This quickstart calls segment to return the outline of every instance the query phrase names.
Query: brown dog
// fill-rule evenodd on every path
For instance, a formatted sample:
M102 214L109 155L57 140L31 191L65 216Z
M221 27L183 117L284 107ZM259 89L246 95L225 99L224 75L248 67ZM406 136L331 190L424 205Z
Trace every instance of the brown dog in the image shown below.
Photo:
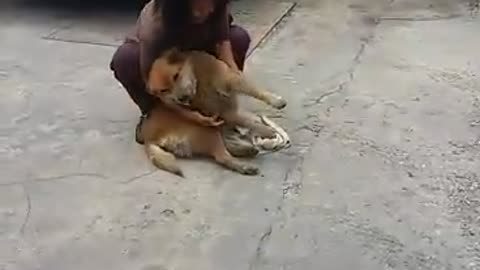
M173 102L198 111L203 115L214 117L220 117L228 125L248 128L255 134L261 137L273 138L276 134L274 130L256 121L248 113L238 111L238 94L248 95L264 102L279 110L286 106L286 100L268 91L258 88L247 80L242 73L233 71L222 61L209 54L198 51L181 52L172 48L154 62L149 74L148 89L151 94L165 100Z
M287 104L283 99L268 92L259 90L245 80L242 74L231 71L224 63L205 53L197 52L182 53L176 50L170 50L155 61L149 75L148 88L150 93L160 98L163 102L152 111L142 126L142 133L145 144L145 150L150 160L159 168L183 176L182 172L176 163L175 156L182 157L190 157L194 155L203 155L212 157L219 163L230 169L246 175L254 175L259 173L258 167L244 163L232 156L232 154L238 157L248 155L249 151L244 149L239 149L234 153L229 153L220 134L220 128L215 126L222 123L211 123L211 118L203 116L220 116L227 124L247 127L258 132L262 136L271 137L275 135L274 131L262 124L258 124L244 114L239 114L236 93L243 93L257 98L277 108L282 108ZM178 104L187 106L201 112L194 112L186 108L179 107Z
M176 163L175 156L182 157L191 157L194 155L200 155L212 157L220 164L234 171L247 175L258 175L259 169L253 165L245 163L232 156L249 156L249 150L238 148L236 152L231 154L225 146L219 127L201 125L195 120L184 116L176 110L171 108L166 104L158 104L151 112L142 125L142 135L145 142L144 146L147 155L154 165L161 169L183 176L183 173Z

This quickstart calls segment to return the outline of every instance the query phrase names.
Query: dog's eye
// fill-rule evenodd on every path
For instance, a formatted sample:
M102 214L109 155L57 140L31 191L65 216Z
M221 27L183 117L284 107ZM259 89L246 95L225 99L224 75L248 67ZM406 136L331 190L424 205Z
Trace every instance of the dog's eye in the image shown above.
M180 74L176 73L173 78L175 82L176 81L177 81L179 77L179 75Z
M170 90L168 89L156 89L150 92L152 93L149 93L153 95L158 94L156 95L160 94L164 94Z

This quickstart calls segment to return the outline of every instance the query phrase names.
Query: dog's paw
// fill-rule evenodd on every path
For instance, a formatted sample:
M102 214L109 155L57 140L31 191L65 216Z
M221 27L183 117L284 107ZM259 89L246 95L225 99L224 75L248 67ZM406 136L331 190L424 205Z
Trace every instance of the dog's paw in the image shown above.
M266 126L264 126L262 125L253 130L253 132L252 132L255 136L266 139L272 139L276 138L277 135L275 130L273 128Z
M185 178L185 176L183 172L180 168L177 169L173 171L170 172L172 173L178 176L178 177Z
M183 172L180 168L175 165L176 166L156 166L160 169L165 171L182 178L185 178L185 176Z
M281 97L276 97L271 104L275 109L280 109L278 110L285 108L287 105L287 101Z
M259 174L259 168L251 164L242 162L236 159L231 159L222 164L231 170L244 175L249 175L251 176Z
M240 168L239 172L245 175L254 176L254 175L258 175L260 171L259 168L253 165L249 164L243 164Z

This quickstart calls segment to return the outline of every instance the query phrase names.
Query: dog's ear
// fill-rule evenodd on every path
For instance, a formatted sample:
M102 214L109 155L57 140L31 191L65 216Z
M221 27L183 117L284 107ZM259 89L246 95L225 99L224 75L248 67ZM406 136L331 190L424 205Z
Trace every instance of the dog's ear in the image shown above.
M171 48L167 53L167 61L172 64L178 64L183 63L186 59L186 54L182 52L177 48Z
M171 72L171 65L167 62L165 58L162 57L155 60L151 67L150 71L148 75L147 88L150 91L164 91L172 87L172 81L169 77Z

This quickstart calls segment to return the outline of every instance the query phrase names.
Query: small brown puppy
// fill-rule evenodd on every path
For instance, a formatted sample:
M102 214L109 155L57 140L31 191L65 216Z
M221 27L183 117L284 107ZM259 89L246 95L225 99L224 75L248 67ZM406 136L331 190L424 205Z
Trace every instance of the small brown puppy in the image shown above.
M227 125L245 127L261 137L271 138L275 136L275 131L269 127L255 121L255 119L245 112L239 112L237 95L241 94L248 95L276 108L281 109L285 107L287 103L283 98L265 90L258 88L247 80L242 73L233 71L222 61L209 54L198 51L181 52L176 49L171 49L154 61L149 76L147 88L151 94L163 100L167 100L199 112L203 115L211 117L220 117Z

